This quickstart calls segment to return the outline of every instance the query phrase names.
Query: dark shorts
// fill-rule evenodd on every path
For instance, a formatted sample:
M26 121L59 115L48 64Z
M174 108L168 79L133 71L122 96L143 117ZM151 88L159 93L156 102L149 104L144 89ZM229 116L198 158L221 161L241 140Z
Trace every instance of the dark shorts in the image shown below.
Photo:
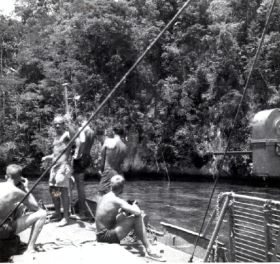
M0 240L5 239L9 239L15 236L17 227L17 225L16 221L11 218L10 217L0 228Z
M91 157L90 155L86 155L81 158L79 159L74 159L73 162L73 172L76 173L84 173L87 168L90 167L91 163Z
M116 230L111 230L103 229L103 230L97 233L96 232L97 241L100 242L113 244L112 243L120 244L120 241L115 231Z

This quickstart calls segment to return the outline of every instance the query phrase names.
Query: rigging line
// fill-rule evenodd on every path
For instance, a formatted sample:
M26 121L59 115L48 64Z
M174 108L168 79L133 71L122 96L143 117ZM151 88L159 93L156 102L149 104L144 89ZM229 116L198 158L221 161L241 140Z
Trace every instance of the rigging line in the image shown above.
M227 141L227 144L223 154L221 165L221 167L223 166L225 159L226 154L229 148L230 143L233 130L237 122L237 119L243 102L245 97L246 92L248 88L251 77L257 61L259 56L260 51L263 43L265 34L271 17L276 0L272 0L272 1L267 19L262 33L260 42L257 49L253 62L251 66L247 80L245 84L244 90L240 101L233 121ZM219 175L217 175L215 179L211 194L209 200L204 216L200 230L195 242L195 246L194 247L193 252L188 262L192 262L199 238L203 228L206 218L207 214L209 210L212 199L219 179Z
M171 26L177 19L185 9L191 2L193 0L187 0L182 6L174 16L168 23L161 31L154 40L153 40L142 54L124 75L102 102L92 114L88 120L80 130L76 132L65 148L60 154L47 168L42 174L36 181L32 187L30 189L20 201L18 204L7 216L0 224L0 227L4 224L13 213L33 190L57 162L64 153L71 147L75 140L85 128L91 121L100 111L107 102L117 90L125 81L127 78L143 59L151 48L154 46L161 37Z

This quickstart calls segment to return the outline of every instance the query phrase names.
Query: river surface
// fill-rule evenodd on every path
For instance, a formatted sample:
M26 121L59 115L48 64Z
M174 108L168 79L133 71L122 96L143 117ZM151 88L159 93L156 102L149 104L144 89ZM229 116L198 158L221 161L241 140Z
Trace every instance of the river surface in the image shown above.
M141 208L149 215L151 224L161 230L160 223L161 221L169 223L198 232L201 226L213 186L212 182L172 182L169 184L165 181L127 181L123 195L124 199L138 199ZM268 187L255 187L248 185L242 185L222 183L217 185L211 205L211 213L216 205L217 196L221 192L233 191L239 194L252 195L264 198L280 200L280 193L279 188ZM41 199L46 203L52 203L48 191L48 186L47 182L42 182L35 188L34 193L37 199ZM97 189L98 181L85 181L86 198L93 198ZM76 198L76 192L74 189L73 194L74 201Z

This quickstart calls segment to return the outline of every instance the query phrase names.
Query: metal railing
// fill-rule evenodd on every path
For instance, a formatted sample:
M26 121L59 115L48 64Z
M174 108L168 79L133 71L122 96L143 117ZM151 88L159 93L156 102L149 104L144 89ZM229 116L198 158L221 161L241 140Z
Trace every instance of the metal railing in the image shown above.
M223 222L226 217L228 218L229 230L228 243L228 258L230 262L263 262L280 261L280 235L280 201L265 199L253 196L241 195L231 192L221 194L221 200L218 219L204 258L204 261L209 261L209 257L214 245Z

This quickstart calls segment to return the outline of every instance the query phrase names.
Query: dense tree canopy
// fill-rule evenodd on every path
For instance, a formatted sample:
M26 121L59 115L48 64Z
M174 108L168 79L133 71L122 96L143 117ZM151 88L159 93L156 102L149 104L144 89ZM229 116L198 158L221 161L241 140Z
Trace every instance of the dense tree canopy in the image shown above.
M40 164L41 157L51 151L50 129L54 114L65 112L63 83L68 83L68 100L73 118L79 114L88 116L102 101L118 81L183 4L183 0L46 0L18 0L16 8L17 19L0 16L0 105L1 123L0 162L3 168L8 162L16 161L22 164ZM193 165L200 167L205 163L201 156L208 152L223 150L234 118L265 22L271 1L267 0L201 0L192 2L175 23L148 54L98 116L92 123L93 128L106 129L119 121L127 128L131 156L130 168L138 168L167 169L172 167L183 168ZM247 95L238 120L230 149L237 150L249 148L250 120L256 112L265 109L279 107L280 99L280 5L277 1L267 32L259 61L254 71ZM240 163L248 162L242 157L235 160ZM99 153L94 151L94 160Z

